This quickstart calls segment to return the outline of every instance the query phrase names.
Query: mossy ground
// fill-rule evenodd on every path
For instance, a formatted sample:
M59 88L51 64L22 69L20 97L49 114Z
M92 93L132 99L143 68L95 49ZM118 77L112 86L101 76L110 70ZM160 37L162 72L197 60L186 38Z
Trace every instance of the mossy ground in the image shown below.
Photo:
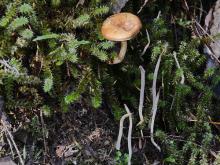
M70 0L66 1L58 0L44 1L28 0L2 0L0 4L0 90L1 99L0 103L4 102L4 108L0 110L0 114L2 125L0 125L0 157L12 159L16 164L20 162L18 151L15 150L13 142L6 129L5 122L12 135L25 164L118 164L122 165L127 163L127 136L128 122L125 123L120 153L115 150L115 143L117 139L120 117L125 113L124 104L128 105L132 113L133 119L132 148L133 152L132 164L203 164L220 164L219 109L219 97L215 90L220 81L218 68L205 70L208 57L203 52L203 44L209 42L209 37L198 33L197 20L203 27L206 14L214 4L215 0L210 1L202 0L189 1L185 0L149 0L140 12L138 12L145 1L129 0L121 11L135 13L141 20L143 25L142 30L135 38L128 42L128 49L124 61L116 65L108 65L107 61L116 55L118 50L118 44L107 41L101 36L100 31L102 23L112 12L112 7L115 1L93 0ZM157 81L157 90L160 94L154 129L154 139L162 149L160 153L151 142L149 125L152 117L152 90L153 74L158 58L162 53L161 61ZM141 86L139 65L145 69L146 73L145 95L143 112L144 116L144 124L137 126L139 119L138 110L140 87ZM142 53L149 40L147 34L150 38L150 44L146 52ZM174 57L176 54L180 67L179 69ZM180 83L183 74L185 78L184 83ZM143 137L139 131L143 130Z

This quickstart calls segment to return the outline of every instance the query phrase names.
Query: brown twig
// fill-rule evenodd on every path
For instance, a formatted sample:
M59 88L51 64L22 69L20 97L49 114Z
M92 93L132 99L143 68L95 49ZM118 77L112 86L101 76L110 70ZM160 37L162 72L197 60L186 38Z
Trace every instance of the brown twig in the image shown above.
M40 116L42 128L43 139L44 143L44 163L46 164L47 151L48 151L46 140L45 135L45 130L46 130L44 122L42 110L40 112Z
M220 122L209 121L208 123L215 125L220 125ZM200 122L197 120L188 120L191 122Z
M7 134L8 133L4 133L6 134L6 139L9 145L11 152L13 160L14 158L14 154L15 156L13 149L13 147L9 138Z
M194 21L199 28L203 31L203 33L207 35L211 40L212 41L218 45L219 47L220 45L220 44L214 40L214 39L211 35L207 33L205 29L195 20ZM212 50L210 50L210 48L205 44L211 53L209 55L213 58L219 63L220 63L219 59L218 58Z

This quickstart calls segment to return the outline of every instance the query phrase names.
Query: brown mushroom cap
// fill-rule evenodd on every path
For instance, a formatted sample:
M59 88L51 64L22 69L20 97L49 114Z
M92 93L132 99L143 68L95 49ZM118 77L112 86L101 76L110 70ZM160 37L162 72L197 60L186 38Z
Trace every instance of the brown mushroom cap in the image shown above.
M124 41L129 40L135 36L140 30L142 26L141 22L139 18L133 14L129 13L117 13L119 14L115 14L107 18L104 22L101 29L101 32L104 37L105 38L112 41Z

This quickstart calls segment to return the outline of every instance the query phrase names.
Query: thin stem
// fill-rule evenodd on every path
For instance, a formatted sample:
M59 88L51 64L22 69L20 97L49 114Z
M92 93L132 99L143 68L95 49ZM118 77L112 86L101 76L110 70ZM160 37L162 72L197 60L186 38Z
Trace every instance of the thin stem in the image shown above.
M125 56L127 49L127 41L122 41L121 44L121 48L119 53L117 57L114 58L113 61L110 61L109 64L117 64L122 62Z
M12 143L13 144L16 151L18 155L21 165L24 165L24 162L18 148L11 133L7 127L7 126L3 121L3 119L1 122L5 130L5 131L8 135Z

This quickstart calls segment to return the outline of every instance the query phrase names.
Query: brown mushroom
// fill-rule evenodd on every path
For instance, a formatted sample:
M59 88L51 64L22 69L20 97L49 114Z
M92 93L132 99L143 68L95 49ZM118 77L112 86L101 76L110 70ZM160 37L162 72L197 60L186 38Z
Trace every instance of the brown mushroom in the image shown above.
M117 13L119 14L115 14L107 18L104 22L101 29L101 32L104 38L109 40L112 41L120 41L121 43L121 48L119 53L118 56L113 59L114 60L108 63L110 64L117 64L121 62L123 60L126 53L127 47L127 40L129 40L133 38L140 30L142 26L141 22L139 18L133 14L129 13Z

